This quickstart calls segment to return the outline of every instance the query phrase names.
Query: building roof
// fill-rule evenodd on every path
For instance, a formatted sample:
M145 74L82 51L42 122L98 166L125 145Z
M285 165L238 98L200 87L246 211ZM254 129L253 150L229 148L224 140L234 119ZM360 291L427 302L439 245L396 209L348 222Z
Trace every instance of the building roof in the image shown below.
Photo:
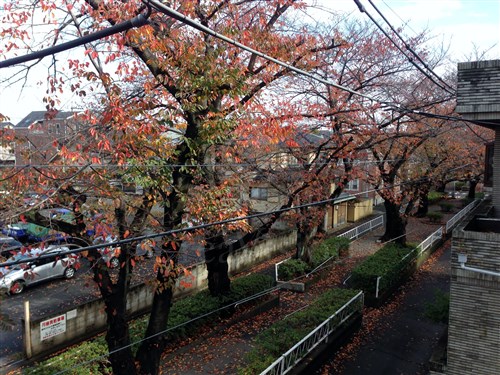
M46 111L33 111L19 122L19 123L14 126L17 128L27 128L32 124L39 121L43 121L47 119L55 120L59 119L61 120L65 120L73 115L78 112L70 111L59 111L54 114Z

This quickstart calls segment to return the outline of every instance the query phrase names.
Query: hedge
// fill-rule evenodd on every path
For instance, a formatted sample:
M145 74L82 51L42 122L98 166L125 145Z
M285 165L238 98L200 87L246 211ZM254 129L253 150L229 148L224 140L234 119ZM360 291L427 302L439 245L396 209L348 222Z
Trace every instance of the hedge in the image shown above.
M348 289L331 289L322 295L306 308L291 315L286 318L275 323L255 337L253 341L253 348L245 357L245 367L239 369L239 374L246 375L261 373L278 358L292 347L319 325L331 316L346 303L356 295L359 291Z
M431 204L436 204L444 198L445 194L440 192L430 191L427 196L430 205Z
M168 327L174 327L198 317L219 309L270 288L274 285L274 279L270 276L259 274L252 274L247 276L235 279L231 284L231 291L226 295L220 298L211 296L208 291L202 291L194 295L185 297L174 302L170 311L168 322ZM61 353L35 365L24 372L27 374L48 375L64 370L71 369L68 374L113 374L107 358L108 349L103 334L94 339L86 341L70 348ZM168 332L169 341L194 334L201 325L222 315L225 310L221 310L204 318L197 320ZM130 328L131 342L135 342L141 339L146 329L148 321L148 316L130 322ZM104 357L79 367L79 365L100 356Z
M309 264L299 259L290 259L280 264L278 271L278 276L280 280L286 281L291 280L312 271L314 269L330 258L338 258L340 253L348 250L350 241L349 239L342 237L331 237L314 246L311 252L311 263Z
M379 291L388 289L400 283L401 279L404 277L409 266L414 261L415 257L411 255L401 260L408 254L416 248L409 245L405 247L394 243L389 243L384 246L375 253L370 256L354 268L349 279L349 285L354 288L363 290L369 296L375 296L376 290L376 283L377 277L381 277L379 285Z

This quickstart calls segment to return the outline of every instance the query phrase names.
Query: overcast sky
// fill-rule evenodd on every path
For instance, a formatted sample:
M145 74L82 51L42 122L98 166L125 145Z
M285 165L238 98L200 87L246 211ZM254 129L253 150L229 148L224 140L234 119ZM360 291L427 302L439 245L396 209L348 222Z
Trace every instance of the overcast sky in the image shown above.
M492 48L487 55L488 59L500 59L500 0L371 0L395 27L406 25L404 36L410 37L425 29L433 36L436 43L450 47L450 52L454 60L459 61L467 60L469 56L474 56L474 48L483 51ZM22 93L19 85L10 88L0 87L0 113L10 117L10 121L15 124L32 111L45 109L42 100L45 93L46 85L38 86L34 81L30 81ZM344 11L350 13L352 17L368 17L360 13L353 0L310 0L311 3L316 2L328 9ZM367 11L375 17L376 13L367 0L360 0ZM71 99L61 102L63 110L72 110ZM9 68L0 70L0 79L12 72Z

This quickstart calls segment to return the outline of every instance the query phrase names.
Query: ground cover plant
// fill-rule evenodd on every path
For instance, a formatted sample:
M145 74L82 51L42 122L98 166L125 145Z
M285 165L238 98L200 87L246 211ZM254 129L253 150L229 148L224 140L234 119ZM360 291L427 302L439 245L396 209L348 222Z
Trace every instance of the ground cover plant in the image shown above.
M398 284L407 272L415 257L407 254L415 250L415 246L404 246L393 243L388 243L374 254L370 256L354 268L349 281L349 285L354 288L363 290L364 292L374 296L376 292L377 278L381 277L379 281L379 292L388 289Z

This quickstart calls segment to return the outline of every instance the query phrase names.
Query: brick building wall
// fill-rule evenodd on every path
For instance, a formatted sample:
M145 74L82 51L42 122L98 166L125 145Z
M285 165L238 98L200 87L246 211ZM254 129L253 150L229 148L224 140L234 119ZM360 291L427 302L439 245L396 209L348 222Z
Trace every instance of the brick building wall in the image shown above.
M466 254L467 258L466 266L496 272L500 272L500 233L466 230L467 221L454 231L452 241L452 252L450 298L450 309L447 366L445 374L454 375L491 375L500 373L500 277L463 269L458 261L458 254Z

